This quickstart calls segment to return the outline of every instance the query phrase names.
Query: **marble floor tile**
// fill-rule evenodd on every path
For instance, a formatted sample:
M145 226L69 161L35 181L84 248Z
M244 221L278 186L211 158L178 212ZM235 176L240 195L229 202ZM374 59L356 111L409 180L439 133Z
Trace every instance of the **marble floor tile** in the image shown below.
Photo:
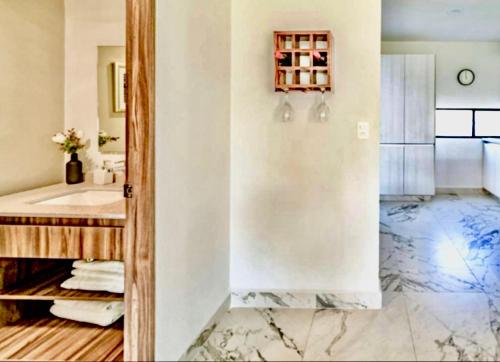
M315 313L304 359L306 361L360 361L377 360L381 361L398 360L415 360L410 331L405 306L404 296L397 295L388 301L382 310L376 311L360 311L320 310Z
M481 196L462 196L460 202L455 201L451 202L432 203L431 208L451 241L469 265L500 265L500 203L495 199L491 197Z
M381 204L380 222L388 226L393 233L410 237L425 237L433 239L441 239L445 234L443 229L439 227L439 223L428 204L423 202L406 204L404 203L397 204L392 202L390 205Z
M481 361L500 360L500 201L481 193L438 195L429 202L382 202L380 208L380 276L384 297L382 310L330 310L287 309L285 305L296 305L289 296L277 298L275 294L258 296L264 298L273 298L282 309L233 309L225 315L219 324L213 326L193 349L191 360L283 361L342 360L419 360ZM242 301L253 295L242 295ZM335 301L327 304L342 305Z
M443 234L439 238L421 237L416 237L398 234L386 230L381 233L380 278L383 291L402 292L406 291L429 292L480 292L477 281L462 257L457 250Z
M410 323L417 359L423 361L492 361L497 360L497 341L491 328L490 313L487 296L481 293L448 294L444 293L410 293L406 295Z
M283 293L278 291L269 292L245 291L232 291L231 301L232 307L239 308L251 307L256 308L296 308L313 309L316 305L316 299L314 293L287 292Z
M424 269L407 269L394 272L382 268L380 272L381 280L381 284L383 291L398 292L425 292L448 293L467 293L480 292L481 288L469 271L462 269L453 269L433 268L429 267Z
M303 360L307 339L312 321L314 310L296 309L281 310L263 309L231 309L213 331L202 347L197 349L196 354L189 357L194 361L225 361L229 360L244 361L299 361Z
M475 276L482 291L483 291L493 297L500 298L500 265L472 265L471 268L472 272Z

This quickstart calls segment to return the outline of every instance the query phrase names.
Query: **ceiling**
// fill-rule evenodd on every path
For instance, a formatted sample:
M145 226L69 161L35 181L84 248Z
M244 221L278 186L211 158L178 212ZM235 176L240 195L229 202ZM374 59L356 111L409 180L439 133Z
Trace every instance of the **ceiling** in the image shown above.
M419 40L424 41L500 41L500 0L383 0L383 14L382 37L384 41L415 41Z

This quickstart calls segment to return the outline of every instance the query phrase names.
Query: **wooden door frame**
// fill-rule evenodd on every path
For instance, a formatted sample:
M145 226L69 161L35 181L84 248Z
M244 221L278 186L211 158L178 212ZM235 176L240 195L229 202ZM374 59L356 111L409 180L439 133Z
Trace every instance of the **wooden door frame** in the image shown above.
M155 0L126 0L126 54L127 80L126 85L127 93L126 128L127 156L127 185L131 185L132 197L127 199L127 217L125 229L125 264L126 268L124 346L124 361L154 361L155 339L155 170L155 42Z

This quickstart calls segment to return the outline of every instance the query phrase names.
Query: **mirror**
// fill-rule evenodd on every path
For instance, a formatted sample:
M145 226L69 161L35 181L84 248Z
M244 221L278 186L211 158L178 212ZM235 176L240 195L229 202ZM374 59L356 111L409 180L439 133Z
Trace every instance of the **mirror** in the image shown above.
M98 143L100 152L105 154L114 153L125 153L125 66L125 46L98 46L98 106L99 128Z

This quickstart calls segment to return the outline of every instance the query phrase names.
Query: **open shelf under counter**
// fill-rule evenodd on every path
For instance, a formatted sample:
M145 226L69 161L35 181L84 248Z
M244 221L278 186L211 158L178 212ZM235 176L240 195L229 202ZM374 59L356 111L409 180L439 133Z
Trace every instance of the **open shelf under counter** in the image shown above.
M61 283L72 276L68 270L64 268L45 273L15 287L0 290L0 300L84 300L107 301L123 301L123 294L105 292L93 291L71 290L60 287Z
M37 319L22 320L12 324L0 327L0 360L5 361L9 360L24 361L123 361L123 319L108 327L101 327L89 324L71 321L54 317L45 317Z

